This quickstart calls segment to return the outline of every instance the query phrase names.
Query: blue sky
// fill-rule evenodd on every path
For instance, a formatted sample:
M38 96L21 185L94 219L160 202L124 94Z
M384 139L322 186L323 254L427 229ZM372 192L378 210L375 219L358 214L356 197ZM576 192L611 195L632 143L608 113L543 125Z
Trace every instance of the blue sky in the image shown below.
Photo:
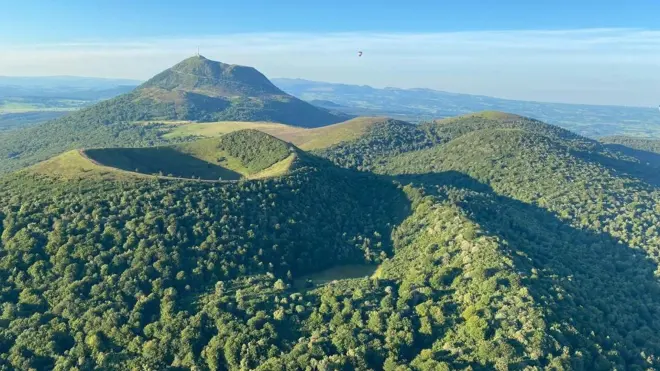
M529 29L620 28L650 28L657 25L660 12L660 2L653 0L465 0L458 1L436 0L393 1L351 0L314 1L306 0L242 0L238 1L206 0L179 1L167 0L65 0L59 1L41 0L0 0L0 35L5 39L19 41L68 41L74 38L121 38L202 35L230 33L287 31L292 32L343 32L347 31L422 32Z
M378 86L419 87L520 99L609 104L655 105L660 96L657 70L660 65L660 0L642 0L560 0L364 1L329 0L322 5L315 1L200 1L108 0L16 1L0 0L0 75L45 75L62 74L145 79L195 52L198 45L205 56L226 62L252 65L272 77L294 77ZM356 50L365 50L364 58L355 58Z

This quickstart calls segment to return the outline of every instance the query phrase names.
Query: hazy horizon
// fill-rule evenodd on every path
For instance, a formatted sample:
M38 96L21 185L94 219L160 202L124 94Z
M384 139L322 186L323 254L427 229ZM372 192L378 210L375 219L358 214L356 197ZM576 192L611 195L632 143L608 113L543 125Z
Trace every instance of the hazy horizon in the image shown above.
M299 80L313 83L330 84L366 87L376 89L390 89L413 90L430 90L436 92L454 94L463 94L477 96L482 96L492 98L515 101L524 101L540 103L597 106L615 106L635 108L644 108L655 109L657 105L631 105L621 104L568 102L561 101L538 100L514 98L510 98L493 95L474 93L468 93L444 90L440 89L423 87L409 87L385 86L376 86L368 84L360 84L343 81L337 81L317 80L291 76L266 76L271 80ZM26 75L14 76L0 75L0 83L2 83L1 79L7 78L28 79L56 79L60 78L85 79L95 79L122 82L138 85L149 79L134 79L122 77L110 77L70 75Z
M269 77L303 78L308 80L376 87L422 88L459 93L491 96L507 99L586 104L656 107L659 78L655 73L656 66L660 64L660 31L599 29L595 30L534 31L488 31L416 34L341 33L333 34L247 34L189 39L156 39L127 42L89 42L7 46L0 50L0 75L15 76L89 76L143 81L178 62L195 54L198 45L206 58L229 63L253 66ZM362 57L357 56L358 49L364 52Z
M62 3L38 2L8 2L0 14L0 75L21 76L52 75L92 76L144 80L201 50L203 56L226 63L253 66L269 77L282 77L377 87L420 88L517 100L588 104L656 107L659 103L660 29L657 24L660 2L633 0L623 3L612 0L574 2L561 0L545 3L510 0L493 3L474 0L450 3L423 0L413 3L339 0L310 6L301 0L274 3L261 0L248 0L236 3L205 0L192 0L184 5L168 0L93 2L70 0Z

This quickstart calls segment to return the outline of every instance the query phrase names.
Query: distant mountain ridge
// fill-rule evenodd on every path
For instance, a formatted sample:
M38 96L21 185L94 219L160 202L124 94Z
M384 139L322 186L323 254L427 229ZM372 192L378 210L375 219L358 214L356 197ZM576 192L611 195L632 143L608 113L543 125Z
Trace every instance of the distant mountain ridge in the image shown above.
M456 93L423 88L409 89L387 87L382 89L364 85L354 85L314 81L302 79L274 78L273 83L286 92L325 108L363 116L377 116L384 115L407 121L426 121L487 110L493 110L509 112L551 123L592 138L615 135L622 135L660 138L660 115L655 107L627 107L556 103L504 99L487 96Z
M486 110L500 110L534 118L557 125L592 138L616 135L660 138L660 116L655 108L569 104L503 99L481 95L462 94L424 88L405 89L390 87L381 89L368 86L320 82L296 78L276 78L271 80L274 86L311 104L324 109L335 115L370 116L386 116L408 121L426 121ZM0 96L15 96L38 98L34 106L39 106L43 97L98 100L110 98L133 89L142 82L134 80L121 80L66 76L36 77L0 77ZM165 85L174 77L170 74L160 74L158 83ZM122 84L108 87L103 84ZM0 131L4 124L0 118ZM7 79L14 82L7 85ZM37 121L25 121L31 124ZM16 125L10 122L8 126Z
M41 102L47 99L63 99L87 101L95 101L114 98L115 96L132 91L135 87L134 85L120 85L103 88L89 88L62 86L45 87L37 86L0 85L0 99L14 98L25 98L29 103L36 102Z
M0 86L32 87L61 88L95 89L93 90L104 89L119 86L136 86L142 83L140 80L117 78L83 77L84 76L0 76Z

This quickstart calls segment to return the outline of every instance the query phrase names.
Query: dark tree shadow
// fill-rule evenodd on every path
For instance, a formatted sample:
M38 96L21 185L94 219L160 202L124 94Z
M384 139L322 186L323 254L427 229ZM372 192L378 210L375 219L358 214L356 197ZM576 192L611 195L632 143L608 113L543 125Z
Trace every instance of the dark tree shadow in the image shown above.
M408 174L396 175L383 175L382 178L389 180L402 185L406 185L410 184L415 186L424 188L427 191L434 193L434 189L428 186L443 186L448 185L458 188L471 190L477 192L493 192L491 187L461 172L451 170L438 173Z
M660 332L660 286L655 274L657 263L651 260L644 251L632 248L605 233L573 227L548 210L494 193L490 188L466 175L457 172L435 173L394 177L403 184L411 183L422 184L427 192L445 200L449 197L446 186L460 190L462 195L456 202L483 230L485 235L496 236L509 244L501 246L515 262L515 268L525 277L522 281L544 312L549 333L562 344L587 352L584 359L587 370L605 360L596 358L596 348L601 347L603 354L610 353L609 359L625 364L649 367L643 355L658 355L660 351L658 340Z
M198 178L206 180L238 180L242 175L234 171L178 151L169 147L149 147L147 148L115 148L89 149L84 152L88 157L99 164L127 171L138 172L144 174L170 176L182 178Z
M637 159L643 164L656 168L660 168L660 154L654 152L643 150L635 149L624 145L618 144L604 144L605 147L611 150L620 152L628 156L633 157Z
M583 152L571 150L571 155L588 162L603 166L612 170L621 175L636 178L656 187L660 187L660 172L657 171L660 169L660 155L649 152L635 150L628 148L628 150L622 153L635 158L641 162L628 161L621 159L617 159L593 152ZM612 149L611 145L607 146Z

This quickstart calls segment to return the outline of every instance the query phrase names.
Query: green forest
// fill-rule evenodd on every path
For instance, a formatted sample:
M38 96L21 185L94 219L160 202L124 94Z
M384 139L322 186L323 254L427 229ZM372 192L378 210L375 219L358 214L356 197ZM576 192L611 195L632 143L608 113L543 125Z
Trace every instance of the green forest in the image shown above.
M654 168L631 155L538 121L515 117L475 116L417 126L394 120L374 125L363 136L306 155L290 173L268 179L221 183L153 178L54 181L45 174L21 171L2 178L0 187L0 277L0 369L269 370L545 370L645 370L660 367L660 289L658 285L660 194ZM250 129L223 137L217 147L257 170L288 154L290 147ZM373 267L363 278L344 278L342 268L357 265ZM316 282L315 274L330 268L335 276Z
M133 92L35 127L0 135L0 324L0 370L375 370L398 371L463 370L660 370L660 150L654 141L622 137L590 139L538 120L492 111L415 124L393 119L354 120L322 131L279 126L269 134L253 129L222 132L218 136L166 138L160 121L185 118L251 120L292 116L307 128L333 123L336 117L283 95L258 71L195 57L161 73ZM293 143L315 143L307 153Z

